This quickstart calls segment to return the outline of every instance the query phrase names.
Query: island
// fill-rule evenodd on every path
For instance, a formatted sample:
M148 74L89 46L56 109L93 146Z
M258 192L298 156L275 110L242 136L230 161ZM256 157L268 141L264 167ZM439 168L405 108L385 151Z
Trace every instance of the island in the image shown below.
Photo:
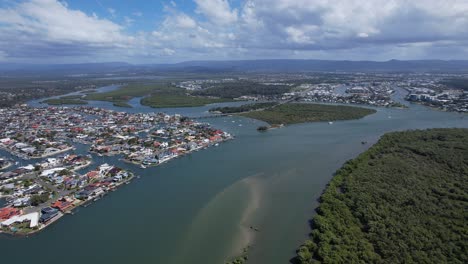
M186 107L190 107L203 106L209 104L225 102L228 102L232 100L217 98L209 97L193 96L189 94L178 92L173 92L166 93L155 93L141 99L141 104L147 106L154 108L167 108Z
M113 106L127 108L132 108L132 107L129 103L120 101L115 101L114 103L113 101Z
M253 111L262 110L273 107L274 106L278 104L277 102L262 102L264 103L259 103L247 104L239 106L231 107L218 107L210 109L209 112L216 113L226 114L237 113L248 112Z
M271 125L286 124L285 125L308 122L331 121L358 119L377 112L373 109L350 106L317 104L303 103L287 103L274 106L258 111L251 111L247 113L243 113L240 115L247 117L267 122Z
M468 245L466 223L468 200L467 188L468 178L468 129L432 129L387 133L373 146L355 159L347 162L337 172L320 198L320 204L312 221L312 231L309 239L299 249L293 263L307 264L312 263L468 263L466 251Z
M84 105L88 104L88 102L83 100L77 99L55 98L57 99L48 99L41 102L41 103L45 103L51 105Z
M170 84L164 83L141 84L135 83L133 84L125 85L116 90L100 93L89 93L83 98L86 100L92 100L113 102L114 106L125 107L130 107L128 101L133 98L142 97L140 103L143 105L155 108L184 107L204 106L205 105L215 103L233 101L229 99L201 96L195 96L191 94L191 92L181 88L171 86Z

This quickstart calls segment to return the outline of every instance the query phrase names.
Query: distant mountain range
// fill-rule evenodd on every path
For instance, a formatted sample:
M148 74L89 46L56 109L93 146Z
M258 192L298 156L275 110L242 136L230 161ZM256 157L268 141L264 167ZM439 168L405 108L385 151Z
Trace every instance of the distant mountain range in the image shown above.
M199 73L242 72L468 72L468 60L393 60L380 62L374 61L347 61L319 60L303 60L273 59L271 60L250 60L216 61L192 61L170 64L132 64L121 62L70 64L18 64L8 63L0 64L0 74L5 75L21 75L28 74L51 75L94 74L98 75L105 74L156 74L182 72Z

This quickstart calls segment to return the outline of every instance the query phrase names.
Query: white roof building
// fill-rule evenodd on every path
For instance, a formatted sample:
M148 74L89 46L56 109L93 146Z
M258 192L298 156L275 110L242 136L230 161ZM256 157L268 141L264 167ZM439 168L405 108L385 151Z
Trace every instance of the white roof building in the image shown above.
M48 176L56 172L61 171L67 169L63 167L59 168L55 168L47 170L44 170L41 174L41 176Z
M11 218L2 222L1 221L1 226L9 226L13 224L18 222L20 223L26 221L30 221L30 228L32 228L38 226L39 220L39 214L38 212L34 212L32 213L20 216L14 216Z

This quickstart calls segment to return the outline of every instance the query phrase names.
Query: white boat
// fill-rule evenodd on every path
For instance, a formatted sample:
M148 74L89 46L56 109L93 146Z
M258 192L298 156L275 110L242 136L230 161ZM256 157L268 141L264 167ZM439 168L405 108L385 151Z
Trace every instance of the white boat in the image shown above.
M142 165L139 167L143 169L148 168L142 164Z
M334 123L330 121L330 122L327 123L331 125Z

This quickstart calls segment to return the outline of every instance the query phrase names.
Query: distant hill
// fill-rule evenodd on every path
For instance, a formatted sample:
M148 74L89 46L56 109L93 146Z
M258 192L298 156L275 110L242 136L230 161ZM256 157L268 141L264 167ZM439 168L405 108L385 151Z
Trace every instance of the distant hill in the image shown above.
M322 71L339 71L354 72L358 71L369 72L468 72L468 61L464 60L452 60L448 61L440 60L417 60L407 61L393 60L381 62L373 61L342 61L320 60L288 60L278 59L276 60L251 60L229 61L190 61L170 65L169 68L176 68L180 69L192 67L230 71L267 72L299 72Z
M31 75L35 74L46 75L57 75L80 74L101 74L117 72L124 72L133 69L135 65L123 62L106 62L104 63L92 63L70 64L29 64L7 63L0 63L0 73L10 75Z
M393 60L380 62L374 61L357 61L307 60L271 59L273 60L244 60L222 61L192 61L170 64L142 64L136 65L123 62L70 64L28 64L0 63L0 74L17 75L31 74L50 75L95 74L122 73L153 74L183 72L192 73L249 72L367 72L468 72L468 60L411 60L407 61L397 60Z

